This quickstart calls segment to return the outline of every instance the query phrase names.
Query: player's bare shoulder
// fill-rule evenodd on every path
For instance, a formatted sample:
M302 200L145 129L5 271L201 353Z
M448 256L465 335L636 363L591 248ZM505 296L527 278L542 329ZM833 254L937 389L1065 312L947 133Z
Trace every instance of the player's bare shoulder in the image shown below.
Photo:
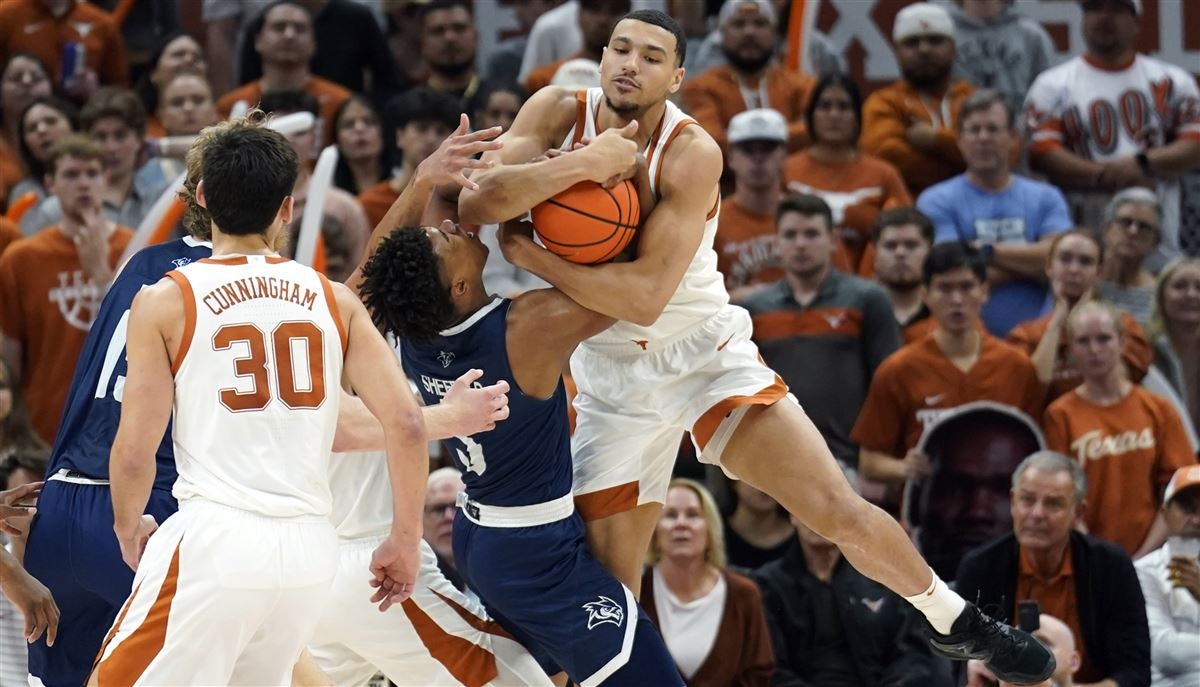
M510 131L524 135L540 135L549 145L558 143L575 121L579 107L577 91L559 86L547 86L537 91L522 107Z
M714 139L698 124L690 124L679 129L677 136L669 144L664 154L659 175L660 179L660 193L668 194L673 190L707 195L719 181L723 163L722 151Z

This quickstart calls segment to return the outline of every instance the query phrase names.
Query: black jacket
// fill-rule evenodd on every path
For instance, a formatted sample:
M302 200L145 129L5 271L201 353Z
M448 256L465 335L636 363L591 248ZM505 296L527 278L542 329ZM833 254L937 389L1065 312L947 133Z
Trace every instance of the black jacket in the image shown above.
M939 687L947 683L948 671L933 654L927 640L926 624L917 612L895 594L861 574L843 559L837 565L830 583L834 591L840 623L859 674L858 684L864 687ZM755 571L752 576L761 588L777 664L773 685L780 687L813 687L804 673L811 660L816 627L821 624L830 625L829 619L817 616L805 591L807 580L818 583L807 571L803 551L797 541L781 558Z
M1131 558L1116 545L1072 531L1070 542L1082 641L1089 661L1101 674L1100 679L1113 679L1122 687L1149 687L1151 680L1150 644L1144 598ZM997 605L997 619L1016 624L1007 617L1014 611L1019 565L1019 545L1014 534L1010 534L971 551L961 561L954 585L960 595L982 607Z

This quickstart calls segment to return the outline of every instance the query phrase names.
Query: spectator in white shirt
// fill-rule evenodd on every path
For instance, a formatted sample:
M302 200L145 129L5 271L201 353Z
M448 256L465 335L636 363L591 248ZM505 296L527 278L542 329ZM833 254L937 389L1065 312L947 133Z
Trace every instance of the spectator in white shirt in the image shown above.
M1200 531L1200 466L1194 465L1178 469L1168 485L1164 497L1163 512L1169 538L1165 545L1136 561L1135 566L1145 599L1151 642L1152 687L1192 687L1200 683Z

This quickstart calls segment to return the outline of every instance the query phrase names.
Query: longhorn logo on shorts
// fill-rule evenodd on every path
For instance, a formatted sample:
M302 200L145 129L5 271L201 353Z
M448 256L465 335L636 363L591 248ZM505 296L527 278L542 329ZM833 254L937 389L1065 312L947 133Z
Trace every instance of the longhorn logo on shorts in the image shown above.
M444 368L448 368L455 358L455 354L450 352L440 351L438 355L438 359L442 364Z
M600 624L611 623L619 627L622 623L624 618L624 612L621 606L611 599L605 596L599 596L597 600L586 603L581 607L588 612L588 622L587 629L591 630Z

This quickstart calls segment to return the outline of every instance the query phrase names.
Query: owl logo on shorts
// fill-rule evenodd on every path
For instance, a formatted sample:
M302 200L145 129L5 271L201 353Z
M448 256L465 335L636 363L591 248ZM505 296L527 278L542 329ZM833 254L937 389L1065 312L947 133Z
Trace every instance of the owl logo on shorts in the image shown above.
M581 607L588 612L588 622L587 629L591 630L600 624L611 623L619 627L622 623L624 618L624 612L621 606L611 599L605 596L599 596L597 600L586 603Z

